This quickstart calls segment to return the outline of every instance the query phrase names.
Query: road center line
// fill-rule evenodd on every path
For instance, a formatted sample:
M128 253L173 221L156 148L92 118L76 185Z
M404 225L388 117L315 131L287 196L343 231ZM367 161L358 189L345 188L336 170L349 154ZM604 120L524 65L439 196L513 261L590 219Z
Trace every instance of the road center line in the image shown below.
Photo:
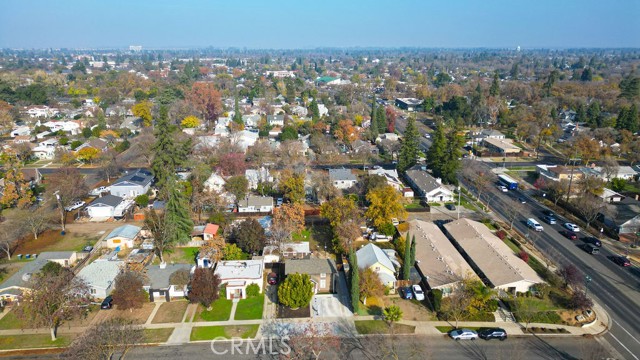
M626 333L633 339L638 343L640 344L640 341L637 339L623 327L614 319L612 319L614 323L615 323Z
M615 340L627 351L631 354L631 356L637 360L640 360L637 356L633 355L635 354L629 350L622 342L618 340L618 338L614 336L611 332L607 333Z

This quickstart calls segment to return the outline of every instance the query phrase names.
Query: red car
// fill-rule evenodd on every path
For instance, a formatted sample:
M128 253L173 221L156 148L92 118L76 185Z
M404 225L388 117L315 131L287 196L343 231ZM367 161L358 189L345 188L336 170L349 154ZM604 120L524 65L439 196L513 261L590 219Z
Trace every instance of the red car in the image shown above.
M277 282L278 278L277 274L272 272L268 274L267 281L269 285L275 285Z
M577 236L574 232L566 230L562 230L561 232L560 230L561 235L562 235L567 238L571 240L577 240Z

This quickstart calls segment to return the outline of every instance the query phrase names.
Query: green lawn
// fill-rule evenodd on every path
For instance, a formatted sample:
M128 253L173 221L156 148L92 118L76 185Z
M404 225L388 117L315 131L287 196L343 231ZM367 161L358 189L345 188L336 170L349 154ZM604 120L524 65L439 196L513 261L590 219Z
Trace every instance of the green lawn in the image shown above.
M49 334L30 334L26 335L22 335L0 336L0 350L37 348L54 347L64 347L70 344L74 335L69 335L59 336L56 341L52 342Z
M229 320L232 306L232 301L225 298L220 298L212 304L212 308L209 312L201 306L198 309L195 319L195 321L225 321Z
M304 230L300 232L297 232L292 234L292 241L297 242L306 242L310 241L311 237L311 230L307 229Z
M518 246L512 241L508 238L506 236L504 240L503 240L505 244L507 244L516 254L520 252L520 250Z
M226 339L235 338L255 338L260 325L258 323L253 325L231 326L216 326L194 327L192 330L190 338L191 341L206 340L211 340L217 338L228 338Z
M160 329L144 329L144 341L147 343L163 343L167 341L175 328L162 328Z
M190 264L195 263L195 259L199 251L199 247L183 247L176 249L176 253L180 252L181 257L176 257L176 260L182 260L186 263Z
M392 330L386 322L381 320L364 320L360 321L355 321L355 326L358 333L363 335L372 334L389 334ZM393 324L393 333L398 334L411 334L415 332L415 327L409 325L399 324L395 323L397 324Z
M0 329L20 329L22 326L22 321L19 320L15 315L15 311L11 311L12 310L5 309L5 311L9 311L1 320L0 318Z
M247 320L262 319L264 300L264 294L260 294L260 295L250 298L240 300L237 306L234 320Z

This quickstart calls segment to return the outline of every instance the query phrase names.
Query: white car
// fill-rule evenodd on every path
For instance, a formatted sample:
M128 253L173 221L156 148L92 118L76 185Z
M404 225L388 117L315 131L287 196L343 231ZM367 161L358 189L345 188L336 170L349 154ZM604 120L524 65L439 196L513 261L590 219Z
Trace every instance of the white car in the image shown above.
M77 209L80 208L85 205L85 202L83 201L77 201L73 203L66 207L65 206L65 211L69 212Z
M461 339L465 340L469 339L470 340L475 340L479 337L478 336L477 332L474 331L469 329L457 329L449 331L449 335L450 337L455 340L461 340Z
M395 226L399 225L399 220L396 218L392 218L391 220L393 225Z
M580 229L576 224L570 223L565 223L564 226L567 229L573 232L579 232L580 230Z
M419 284L418 286L417 284L412 286L412 290L414 294L414 298L419 301L421 301L425 300L425 296Z
M500 185L496 187L498 188L498 189L503 192L508 192L508 189L504 186Z
M102 194L102 193L109 192L110 190L110 188L105 186L102 186L92 190L89 194L93 196L98 196Z

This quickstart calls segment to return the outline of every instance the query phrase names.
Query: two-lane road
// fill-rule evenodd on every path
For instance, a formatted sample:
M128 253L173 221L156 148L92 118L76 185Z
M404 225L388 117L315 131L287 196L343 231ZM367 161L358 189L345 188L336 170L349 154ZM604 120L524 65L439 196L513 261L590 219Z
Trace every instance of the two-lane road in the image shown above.
M635 267L629 268L622 268L609 259L614 254L605 243L599 255L592 255L585 252L578 245L582 243L580 239L586 235L579 232L579 239L573 241L566 238L559 233L566 219L559 218L557 225L550 225L542 222L542 212L545 208L525 194L519 191L511 191L507 193L503 193L496 189L491 189L492 197L491 208L504 218L509 218L508 213L518 209L519 213L514 222L514 227L529 237L535 247L560 266L567 264L575 264L584 274L589 276L592 280L588 285L588 293L596 299L608 312L612 319L610 332L606 336L608 342L616 348L626 358L638 360L640 356L640 287L640 269ZM526 219L531 217L538 220L544 227L544 231L536 233L526 226ZM519 197L525 197L528 201L520 206L513 206Z

